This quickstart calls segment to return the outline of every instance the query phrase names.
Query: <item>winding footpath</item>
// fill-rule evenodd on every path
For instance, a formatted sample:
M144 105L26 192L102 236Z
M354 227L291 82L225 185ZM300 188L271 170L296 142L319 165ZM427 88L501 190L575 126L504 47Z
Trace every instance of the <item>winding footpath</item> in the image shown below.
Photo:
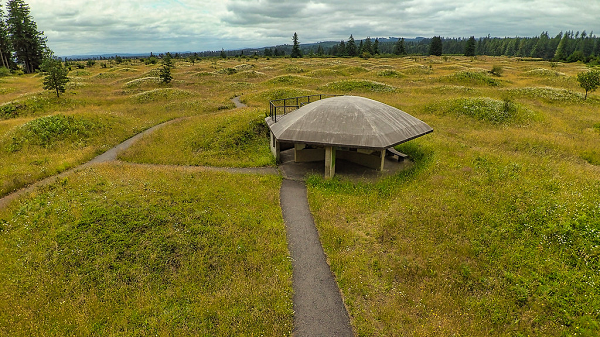
M354 336L347 311L344 305L340 291L328 264L326 256L321 245L318 233L308 204L306 187L303 181L289 179L285 173L280 192L280 203L285 224L289 251L292 259L293 273L292 281L294 293L293 299L294 319L294 326L293 335L297 337L310 336ZM118 161L118 154L131 146L138 140L164 126L187 118L184 117L168 121L150 128L132 137L88 162L54 176L39 181L25 188L16 191L0 199L0 208L6 207L12 200L41 186L49 184L74 172L98 163ZM281 174L277 168L231 168L209 167L194 167L203 170L212 170L242 173ZM247 107L236 97L231 100L237 108ZM130 164L144 166L158 166L149 164Z

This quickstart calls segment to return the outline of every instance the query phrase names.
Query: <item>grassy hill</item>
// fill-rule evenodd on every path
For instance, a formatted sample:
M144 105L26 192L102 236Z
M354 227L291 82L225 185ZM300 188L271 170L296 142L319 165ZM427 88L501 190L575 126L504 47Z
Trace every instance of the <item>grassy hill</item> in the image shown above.
M323 244L358 336L434 335L451 336L597 335L600 331L600 146L600 99L595 92L585 100L574 76L587 68L581 64L555 64L510 58L409 57L380 59L217 59L176 63L171 85L158 84L158 66L132 61L121 64L97 62L93 67L71 71L68 90L59 100L43 90L39 74L0 78L0 196L78 165L155 124L179 119L139 141L114 162L84 168L20 198L0 212L0 335L291 335L293 318L291 272L279 202L280 176L206 171L202 166L237 167L274 166L263 121L270 99L321 93L362 95L399 108L430 124L435 132L398 147L416 162L411 169L374 183L308 176L309 201ZM235 109L229 98L240 95L247 108ZM501 76L489 73L494 66Z

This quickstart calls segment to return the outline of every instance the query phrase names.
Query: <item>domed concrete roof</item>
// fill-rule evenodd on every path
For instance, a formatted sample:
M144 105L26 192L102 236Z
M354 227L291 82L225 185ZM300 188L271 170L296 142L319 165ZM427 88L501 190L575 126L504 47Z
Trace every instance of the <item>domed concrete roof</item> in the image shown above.
M276 139L281 142L302 143L329 146L382 149L391 147L434 131L429 125L401 110L377 101L362 97L352 96L338 96L315 101L283 116L277 117L277 122L273 122L270 117L265 118Z

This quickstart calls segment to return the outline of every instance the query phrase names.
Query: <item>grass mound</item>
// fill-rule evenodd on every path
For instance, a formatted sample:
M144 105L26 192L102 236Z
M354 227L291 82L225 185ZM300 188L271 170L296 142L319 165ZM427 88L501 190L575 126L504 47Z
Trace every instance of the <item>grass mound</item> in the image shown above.
M395 70L391 69L385 69L377 72L377 76L386 77L390 77L401 78L407 76Z
M0 263L0 334L9 336L32 335L139 335L153 334L166 336L289 335L292 329L291 268L286 246L284 226L278 206L279 177L274 176L234 175L212 172L195 172L161 169L147 170L124 165L110 166L106 165L87 170L39 190L12 209L0 211L0 250L3 254Z
M292 88L278 88L276 89L271 89L264 91L247 95L246 98L250 101L252 101L263 104L268 105L269 101L279 99L317 94L319 93L311 90Z
M508 100L498 100L490 98L459 98L444 101L434 104L430 108L443 114L447 114L464 115L479 120L489 122L496 124L519 124L531 120L534 116L533 112L520 105Z
M566 76L564 75L566 74L555 71L544 68L539 68L535 69L524 72L524 75L528 76L545 77L551 77Z
M204 165L224 167L254 167L265 166L274 164L274 159L268 146L268 130L264 120L264 110L248 109L238 109L218 115L202 116L172 125L166 126L140 141L119 156L122 160L134 162L161 164L194 165Z
M332 77L345 76L340 71L326 68L327 69L318 69L307 73L307 76L318 78L328 77Z
M13 152L18 151L26 144L47 147L51 146L58 142L64 141L77 142L82 142L104 126L97 120L93 120L81 117L60 115L42 117L31 121L18 128L12 138L12 142L9 146L9 150Z
M583 101L584 96L580 93L576 93L570 90L557 88L547 87L524 87L522 88L516 88L508 89L507 91L510 95L517 96L533 98L539 98L547 101L554 102L566 102L575 103Z
M397 89L394 87L383 83L367 80L358 80L345 80L333 82L327 84L323 86L324 89L340 92L393 92Z
M244 70L246 71L242 71L234 75L235 78L242 79L252 79L264 77L266 76L266 74L258 71L252 70Z
M268 80L265 83L277 85L303 85L307 83L312 82L312 79L308 77L299 75L281 75Z
M184 90L172 88L160 88L136 94L133 97L137 102L142 103L146 103L153 102L161 100L170 100L184 98L188 97L192 95L192 93Z
M126 82L124 85L125 88L132 88L139 87L143 85L148 84L154 85L160 83L160 78L158 77L143 77Z
M450 75L445 76L440 78L441 81L451 82L456 83L470 85L480 85L495 86L499 86L501 82L500 81L489 76L486 73L478 71L473 71L460 71Z

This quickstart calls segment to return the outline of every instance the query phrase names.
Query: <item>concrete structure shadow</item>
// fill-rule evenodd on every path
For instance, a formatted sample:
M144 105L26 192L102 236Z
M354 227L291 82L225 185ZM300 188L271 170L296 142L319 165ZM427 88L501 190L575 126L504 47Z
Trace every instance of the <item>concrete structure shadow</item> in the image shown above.
M402 161L398 161L389 156L385 158L385 165L383 171L378 170L340 159L336 160L335 175L341 179L364 181L372 182L384 177L390 176L407 169L415 165L409 158ZM301 181L305 180L308 175L315 174L323 176L325 171L324 158L322 161L308 162L294 162L294 148L280 152L280 163L278 167L284 178L292 180Z

